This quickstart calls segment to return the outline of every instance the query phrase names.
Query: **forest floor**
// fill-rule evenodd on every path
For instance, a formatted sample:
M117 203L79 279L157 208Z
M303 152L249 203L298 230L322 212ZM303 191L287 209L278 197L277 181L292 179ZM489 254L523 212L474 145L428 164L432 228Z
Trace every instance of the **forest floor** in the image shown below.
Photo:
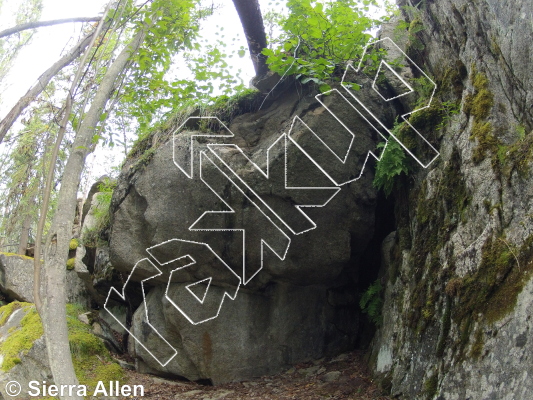
M391 398L384 396L372 381L361 352L350 352L331 359L324 359L312 362L302 363L278 375L260 378L250 381L232 383L216 386L207 386L192 382L184 381L170 381L149 375L145 375L132 371L127 371L130 385L144 385L144 399L149 400L241 400L250 399L273 400L308 400L333 399L384 400ZM133 396L127 398L135 400Z

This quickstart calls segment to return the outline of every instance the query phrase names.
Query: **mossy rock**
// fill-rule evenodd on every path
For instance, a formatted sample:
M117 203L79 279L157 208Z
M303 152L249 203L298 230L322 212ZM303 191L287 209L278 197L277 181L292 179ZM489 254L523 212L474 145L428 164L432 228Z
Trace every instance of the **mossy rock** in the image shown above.
M7 257L19 257L23 259L32 260L35 258L24 255L14 253L4 252L0 252L0 255L3 255Z
M75 268L75 264L76 260L75 257L74 257L67 260L66 265L67 270L73 270Z
M69 250L76 250L78 248L79 244L79 240L76 238L74 238L70 240L69 246Z
M0 345L0 353L3 357L1 369L6 372L21 362L21 357L28 353L32 347L34 342L43 335L43 330L40 318L33 304L20 302L14 302L0 308L0 326L3 326L11 315L17 310L22 308L26 314L20 322L20 327L10 331L9 336Z
M228 126L234 118L243 114L257 111L263 102L265 95L255 89L246 89L232 96L228 96L222 95L215 99L213 103L201 106L187 104L168 116L168 118L149 130L141 133L141 134L132 147L126 159L125 165L129 163L131 171L136 171L148 165L152 159L158 147L170 140L175 131L190 117L216 117ZM223 128L215 118L210 119L202 119L190 126L186 125L187 130L196 130L206 132L216 132Z
M112 381L118 381L122 384L126 383L124 373L120 365L115 362L101 340L93 334L90 327L79 320L78 315L86 311L80 305L67 304L67 322L69 334L69 342L75 371L80 383L87 386L87 393L92 392L99 381L107 382ZM36 340L43 336L43 329L40 318L33 304L18 302L14 302L0 308L0 326L3 326L15 311L22 308L26 314L15 329L9 331L9 336L0 345L0 354L4 357L1 367L3 371L8 371L24 360L24 355L28 353Z
M88 385L88 393L95 388L98 381L108 382L115 381L125 382L125 376L121 367L112 358L102 341L93 334L90 327L79 320L78 315L86 311L78 305L67 304L67 321L69 333L69 339L75 372L81 384Z

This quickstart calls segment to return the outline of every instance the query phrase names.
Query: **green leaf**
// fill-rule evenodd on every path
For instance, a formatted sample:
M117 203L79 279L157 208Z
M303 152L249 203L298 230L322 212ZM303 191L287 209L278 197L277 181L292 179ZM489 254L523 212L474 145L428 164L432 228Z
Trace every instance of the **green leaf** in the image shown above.
M305 78L301 81L303 85L304 84L305 84L311 81L317 83L321 82L319 80L319 79L312 77L307 77Z
M331 86L327 84L323 83L325 84L320 85L319 88L320 92L323 93L327 92L331 90Z

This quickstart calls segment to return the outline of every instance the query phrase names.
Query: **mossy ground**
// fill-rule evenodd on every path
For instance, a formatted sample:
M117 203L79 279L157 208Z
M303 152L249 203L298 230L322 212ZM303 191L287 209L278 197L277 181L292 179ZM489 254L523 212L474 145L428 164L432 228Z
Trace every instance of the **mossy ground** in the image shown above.
M101 340L92 334L90 326L82 323L77 316L85 311L80 305L67 304L67 321L69 332L69 340L74 367L80 384L87 385L87 393L91 393L99 381L118 381L125 384L125 376L122 369L113 359ZM19 327L13 331L5 341L0 344L0 353L5 357L1 367L4 371L8 371L20 362L22 356L30 350L34 342L44 333L39 316L33 304L14 302L0 308L0 326L4 324L13 312L22 307L27 313L22 319Z
M86 311L79 305L67 304L67 321L69 332L69 341L75 370L78 378L81 384L87 385L88 392L92 392L98 382L120 381L123 384L125 377L122 368L115 362L101 340L92 334L90 326L83 323L78 319L78 315Z

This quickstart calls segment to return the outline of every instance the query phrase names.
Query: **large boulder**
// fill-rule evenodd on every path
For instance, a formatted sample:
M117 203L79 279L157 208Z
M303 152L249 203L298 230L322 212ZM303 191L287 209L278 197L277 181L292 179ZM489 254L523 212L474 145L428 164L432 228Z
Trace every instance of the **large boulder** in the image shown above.
M260 111L236 117L228 128L235 136L228 141L239 146L218 148L203 160L199 175L199 151L209 151L206 144L218 142L211 138L194 138L193 157L194 176L190 179L175 164L188 167L191 161L188 143L191 137L205 133L206 125L193 120L187 122L174 143L170 140L177 125L165 132L159 132L147 141L149 150L126 162L113 197L110 257L113 267L129 275L125 293L140 285L141 279L148 297L143 305L142 293L133 299L139 307L133 318L132 333L141 343L130 338L130 350L139 360L140 368L147 371L183 376L189 379L208 379L216 383L276 372L290 364L341 352L354 345L357 338L356 284L360 270L371 266L361 264L361 257L373 235L377 191L372 186L373 173L370 160L360 179L355 180L363 170L368 150L376 150L378 135L338 93L322 97L319 103L312 88L293 85ZM202 299L186 293L195 282L204 292L237 295L233 301L226 297L218 317L205 323L185 318L169 300L176 296L184 308L195 308ZM207 243L213 254L204 249L195 268L185 268L171 275L177 264L171 260L194 252L193 243ZM269 207L260 212L251 203L254 193L231 184L223 171L235 171ZM323 207L303 209L313 224L294 211L297 202L324 203L337 187L326 174L340 181L350 181ZM211 220L196 230L188 229L207 211L229 210L228 206L235 211L224 221ZM383 108L375 92L368 100L368 106L380 119L392 123L394 112L393 108ZM336 117L357 135L346 163L331 157L346 152L352 137ZM246 270L243 275L242 235L233 230L222 232L216 228L246 229ZM165 366L158 357L170 354L169 345L179 350L174 359ZM254 168L239 149L265 171L270 167L268 179ZM228 133L223 126L211 120L211 134ZM298 145L284 146L283 132L290 133ZM234 273L215 272L221 258ZM285 186L320 188L315 192L286 190ZM247 283L236 292L235 276ZM261 244L263 238L282 258ZM156 264L160 275L148 261L139 262L147 257ZM146 249L157 245L152 259ZM276 215L286 222L286 226L280 225ZM322 143L309 129L321 137Z
M33 302L34 258L13 254L0 253L0 291L5 295L8 300L16 300L26 302ZM70 303L78 303L84 305L88 305L89 299L83 282L73 270L66 270L66 300Z
M339 308L351 303L339 304L337 293L318 286L298 286L285 283L272 283L265 291L241 292L234 301L225 304L217 318L198 325L192 324L166 299L164 287L157 287L148 294L147 301L134 313L132 332L144 346L135 341L130 341L130 353L138 358L138 367L141 372L182 376L192 380L208 380L215 384L231 381L249 379L265 375L278 373L281 369L305 360L318 359L327 354L334 354L340 350L353 347L355 331L358 325L358 313L346 309L342 313ZM163 363L170 355L168 346L162 345L160 334L177 350L177 355L163 368L147 351L151 351L156 358ZM172 284L167 292L170 297L186 284ZM147 321L158 330L147 328ZM217 287L209 290L222 290ZM196 301L191 297L190 302Z

